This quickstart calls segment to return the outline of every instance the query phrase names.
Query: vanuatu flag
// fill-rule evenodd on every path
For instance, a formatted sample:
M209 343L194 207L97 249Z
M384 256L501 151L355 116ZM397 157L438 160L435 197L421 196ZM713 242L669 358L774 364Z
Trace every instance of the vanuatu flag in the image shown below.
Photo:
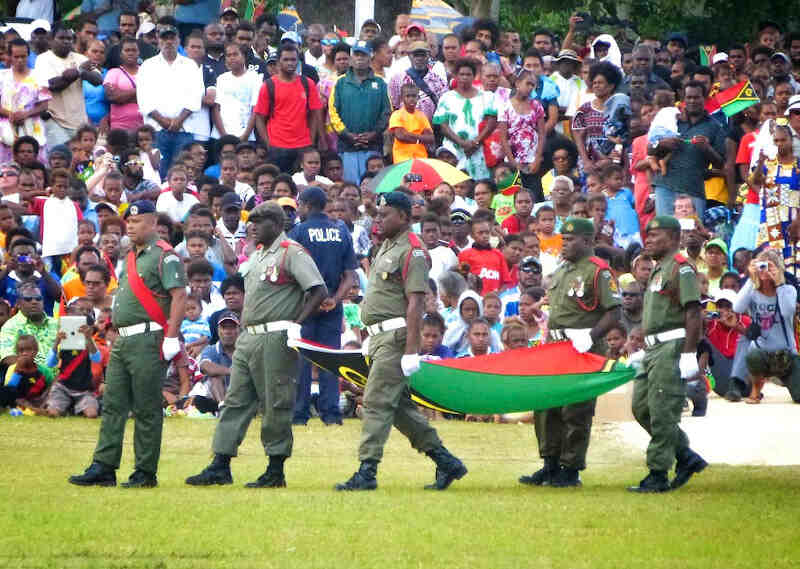
M705 104L705 110L711 114L721 110L728 118L751 106L761 102L749 80L745 80L732 87L718 93L707 100Z
M708 67L712 65L713 58L717 51L715 44L710 46L704 45L699 45L699 55L700 65Z
M423 361L420 370L409 378L412 399L419 404L445 412L464 414L489 414L539 410L584 401L601 395L633 379L634 369L614 360L588 353L579 355L568 341L483 356L440 360ZM320 367L359 385L365 385L369 369L369 363L358 350L336 350L304 340L289 342L301 355Z

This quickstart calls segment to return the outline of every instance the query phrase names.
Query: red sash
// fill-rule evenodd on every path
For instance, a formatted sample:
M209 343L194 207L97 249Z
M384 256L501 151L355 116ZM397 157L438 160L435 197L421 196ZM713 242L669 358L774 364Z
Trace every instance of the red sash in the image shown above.
M59 373L58 379L61 381L68 380L77 368L80 365L87 359L89 350L85 349L71 360L69 364Z
M162 326L165 334L167 330L167 319L161 307L156 300L151 290L149 290L138 273L136 266L136 255L134 249L131 249L128 254L126 268L128 280L134 295L147 313L150 319ZM165 251L171 250L171 247L166 242L159 240L155 244Z

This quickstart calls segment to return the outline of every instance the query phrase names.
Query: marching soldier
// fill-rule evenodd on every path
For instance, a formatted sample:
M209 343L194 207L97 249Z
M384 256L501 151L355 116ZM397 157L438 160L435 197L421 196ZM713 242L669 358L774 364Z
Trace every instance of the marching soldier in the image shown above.
M603 339L608 329L618 321L620 300L617 284L605 261L593 256L594 225L591 220L574 217L566 218L562 228L564 262L554 274L548 295L550 306L549 329L549 341L570 340L577 351L583 353L589 351L604 356L605 345ZM536 412L534 418L540 456L544 461L544 467L530 476L523 476L518 480L523 484L559 487L581 486L579 472L586 468L586 459L596 399L586 401Z

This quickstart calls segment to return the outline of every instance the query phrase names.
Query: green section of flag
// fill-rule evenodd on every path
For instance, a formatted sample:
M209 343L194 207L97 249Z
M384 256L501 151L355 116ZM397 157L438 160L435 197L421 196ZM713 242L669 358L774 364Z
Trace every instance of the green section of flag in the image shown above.
M744 110L749 107L754 105L758 103L758 100L748 99L739 99L731 102L722 106L721 109L727 117L731 117L736 114Z

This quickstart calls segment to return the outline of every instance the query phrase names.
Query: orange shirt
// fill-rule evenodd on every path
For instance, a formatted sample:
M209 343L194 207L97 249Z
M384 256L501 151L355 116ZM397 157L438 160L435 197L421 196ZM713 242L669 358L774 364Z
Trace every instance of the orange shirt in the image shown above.
M547 253L554 256L560 255L562 248L562 234L554 234L550 236L546 236L543 234L539 233L538 236L540 243L540 251L543 253Z
M392 113L390 117L389 126L389 130L400 127L413 134L421 134L427 130L432 130L426 115L419 110L415 110L413 114L410 113L403 107ZM427 148L422 144L400 142L396 137L393 144L393 163L397 163L414 158L428 158Z

